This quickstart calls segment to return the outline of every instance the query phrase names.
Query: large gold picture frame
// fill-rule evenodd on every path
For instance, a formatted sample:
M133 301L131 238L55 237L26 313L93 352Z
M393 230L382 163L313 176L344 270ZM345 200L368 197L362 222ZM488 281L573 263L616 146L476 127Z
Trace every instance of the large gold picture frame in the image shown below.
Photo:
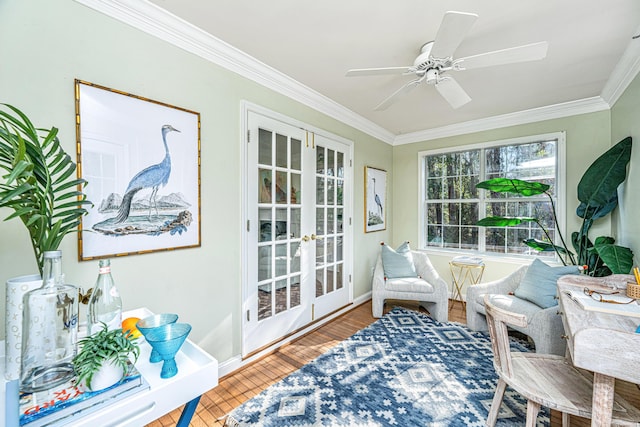
M200 113L80 80L75 80L76 127L78 176L88 181L85 192L94 205L82 220L78 236L79 260L85 260L195 247L201 246L200 215Z

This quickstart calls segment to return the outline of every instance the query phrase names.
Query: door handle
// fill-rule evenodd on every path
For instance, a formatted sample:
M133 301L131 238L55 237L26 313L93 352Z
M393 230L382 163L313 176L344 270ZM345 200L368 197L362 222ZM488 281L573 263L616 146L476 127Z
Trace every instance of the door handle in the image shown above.
M307 242L312 239L308 236L306 235L302 237L302 241L305 242Z
M315 235L316 234L312 234L311 237L312 240L322 240L323 238L323 237Z

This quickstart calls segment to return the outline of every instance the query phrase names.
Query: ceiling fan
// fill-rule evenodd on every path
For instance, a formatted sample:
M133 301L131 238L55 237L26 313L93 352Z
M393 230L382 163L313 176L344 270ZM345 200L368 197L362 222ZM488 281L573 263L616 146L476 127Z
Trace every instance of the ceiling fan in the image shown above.
M387 108L400 97L415 87L424 82L435 87L440 94L454 109L462 106L471 101L470 97L448 72L465 70L512 63L530 61L542 59L546 56L548 45L546 41L484 53L466 57L454 59L453 54L477 19L478 14L448 11L445 14L434 41L427 42L421 47L420 52L412 66L377 68L354 69L347 71L346 76L367 76L392 74L415 75L415 79L410 81L379 104L374 110L383 110Z

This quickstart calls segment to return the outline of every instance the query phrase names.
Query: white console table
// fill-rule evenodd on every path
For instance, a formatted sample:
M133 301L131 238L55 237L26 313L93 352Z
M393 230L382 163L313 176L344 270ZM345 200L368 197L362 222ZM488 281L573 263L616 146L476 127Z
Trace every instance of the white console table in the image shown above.
M86 414L81 413L65 419L65 426L82 427L106 426L131 427L145 425L183 405L186 405L177 427L187 427L202 394L218 385L218 361L187 338L176 358L178 372L176 376L166 379L160 378L161 363L149 363L151 347L144 339L140 344L140 354L136 367L149 385L149 389L130 395L97 411ZM0 361L1 376L0 383L3 409L0 413L4 422L4 413L6 381L4 379L4 357ZM152 314L146 307L123 313L123 318L132 317L143 318Z

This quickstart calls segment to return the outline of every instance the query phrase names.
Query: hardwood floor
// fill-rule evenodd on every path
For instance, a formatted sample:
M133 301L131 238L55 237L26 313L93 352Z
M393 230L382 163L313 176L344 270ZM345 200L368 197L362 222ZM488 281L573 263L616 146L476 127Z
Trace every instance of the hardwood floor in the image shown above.
M371 312L371 301L357 307L329 323L321 326L308 334L288 344L271 354L239 370L220 379L218 386L203 395L189 426L195 427L224 426L225 415L269 386L285 377L361 329L374 322ZM640 393L636 385L616 380L616 390L640 408ZM162 427L175 426L182 412L181 407L149 424L148 427ZM461 302L454 302L450 307L449 320L466 324L466 315ZM424 312L416 303L404 301L390 301L385 306L385 313L396 305ZM590 427L590 421L583 418L571 417L571 427ZM551 427L561 426L560 414L552 411Z

